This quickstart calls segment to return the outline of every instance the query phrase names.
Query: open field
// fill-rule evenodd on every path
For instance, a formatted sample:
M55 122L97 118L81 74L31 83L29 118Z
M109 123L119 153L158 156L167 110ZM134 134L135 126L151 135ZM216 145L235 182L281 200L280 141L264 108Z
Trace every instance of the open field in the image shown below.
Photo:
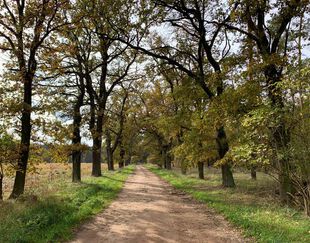
M170 171L160 169L154 166L148 166L149 169L171 184L176 188L181 190L191 195L198 201L203 202L223 215L231 222L244 231L245 236L256 238L258 242L278 242L285 243L294 242L298 243L305 242L310 242L310 221L300 211L281 205L275 193L275 182L271 177L259 172L257 181L250 180L250 175L239 172L234 174L237 186L235 189L225 189L221 187L220 173L217 173L216 170L206 171L206 180L200 180L195 178L193 173L186 175L181 175L178 170Z
M25 189L26 194L45 195L52 193L58 188L49 185L57 181L62 180L70 182L71 180L71 164L65 163L42 163L35 166L35 170L33 170L27 174ZM3 186L4 192L4 198L7 198L11 192L14 180L14 177L5 177ZM92 163L82 163L81 166L82 179L91 175L91 169ZM107 168L107 164L102 164L102 171L105 171Z
M70 183L71 178L70 173L71 171L69 166L61 164L48 164L40 166L37 174L29 174L27 178L27 186L26 193L16 201L6 200L1 204L0 211L0 242L16 242L20 243L25 242L58 242L61 240L68 240L72 235L72 229L104 208L108 206L122 188L124 182L128 176L133 170L132 166L119 170L113 172L103 171L104 177L93 178L85 175L90 175L91 164L82 164L83 172L82 183ZM6 195L9 192L11 181L6 180Z

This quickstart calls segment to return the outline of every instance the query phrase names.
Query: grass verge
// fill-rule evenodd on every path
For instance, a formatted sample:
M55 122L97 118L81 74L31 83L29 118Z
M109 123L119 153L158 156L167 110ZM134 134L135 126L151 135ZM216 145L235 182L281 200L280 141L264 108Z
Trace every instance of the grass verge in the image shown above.
M310 242L310 220L299 212L291 208L281 206L276 199L268 198L264 191L270 187L269 182L263 177L254 182L245 178L241 173L234 175L237 185L237 189L225 189L220 186L220 180L219 176L215 180L213 175L211 180L201 180L182 175L176 172L164 170L153 166L146 166L153 172L168 182L176 188L192 195L197 200L206 204L225 216L228 220L236 226L243 229L245 236L256 238L257 242L288 243L297 243Z
M104 177L92 178L87 178L81 183L73 184L66 180L58 180L47 186L57 188L53 194L49 195L27 195L16 201L6 201L0 204L0 242L12 243L15 242L21 243L28 242L42 243L40 242L58 242L67 240L72 238L73 228L108 206L120 191L126 178L131 174L134 168L132 165L119 171L111 172L104 172Z

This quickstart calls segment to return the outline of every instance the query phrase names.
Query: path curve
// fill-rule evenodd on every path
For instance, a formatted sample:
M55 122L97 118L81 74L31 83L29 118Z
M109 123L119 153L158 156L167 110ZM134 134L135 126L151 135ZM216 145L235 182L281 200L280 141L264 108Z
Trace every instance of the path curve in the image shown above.
M196 202L186 195L173 189L170 185L142 166L137 166L134 173L130 175L118 197L107 209L95 217L89 222L80 227L72 243L124 243L122 242L131 243L165 242L172 243L228 243L247 242L236 229L235 229L221 216L201 204Z

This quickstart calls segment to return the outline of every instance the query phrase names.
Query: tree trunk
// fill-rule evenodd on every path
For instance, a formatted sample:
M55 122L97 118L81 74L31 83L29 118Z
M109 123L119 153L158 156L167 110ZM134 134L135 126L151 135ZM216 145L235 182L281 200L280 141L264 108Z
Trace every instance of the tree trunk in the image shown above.
M102 176L101 167L101 153L102 141L102 137L103 129L102 131L103 123L103 112L101 109L98 111L97 118L96 127L96 131L94 135L93 144L93 159L92 176L93 176L97 177Z
M106 152L107 158L108 170L114 170L113 151L112 153L111 141L112 143L110 133L108 129L107 128L105 132L106 134Z
M72 182L81 182L81 151L74 151L72 154Z
M92 176L97 177L101 176L102 175L101 170L101 137L100 139L97 135L93 140L93 148L92 155L93 159L92 168Z
M252 180L256 180L257 178L256 168L257 167L253 166L251 168L251 178Z
M218 150L219 158L222 159L228 151L229 149L228 143L225 131L223 126L217 130L217 136L216 141L218 146ZM233 176L231 169L231 165L229 165L228 163L221 166L222 174L222 185L225 187L235 187L235 184Z
M73 146L72 157L72 182L80 182L81 180L81 157L82 155L80 147L81 143L80 129L81 121L80 106L78 103L75 108L75 110L73 122L73 126L74 126L72 142Z
M222 165L221 170L222 168L222 178L223 184L221 184L225 187L235 187L235 184L231 169L231 166L227 164L223 164L225 165Z
M81 144L81 138L80 131L82 116L81 118L80 108L82 107L83 103L84 96L84 92L83 87L81 91L81 92L78 97L78 98L74 107L73 122L73 134L72 143L73 147L72 156L72 182L80 182L81 180L81 160L82 154L80 146ZM80 82L83 82L82 78Z
M98 111L97 116L97 121L96 118L96 108L94 91L92 85L92 80L90 75L88 71L87 71L85 76L86 80L86 89L88 93L89 97L90 107L90 115L89 128L90 132L91 132L93 145L92 146L92 176L97 177L101 176L102 175L101 170L101 156L102 132L100 134L100 130L102 131L102 119L100 122L100 118L104 119L103 118L103 115L100 115L100 111ZM100 127L97 125L101 125Z
M20 196L20 195L24 193L26 173L27 169L29 154L30 147L31 129L31 121L32 99L32 79L27 77L24 81L24 89L23 102L24 102L22 111L21 124L21 133L20 152L19 150L20 156L18 161L16 173L12 192L9 198L16 198Z
M113 155L110 147L107 146L106 150L107 154L107 158L108 170L112 171L113 169L114 171L114 166Z
M107 68L108 62L107 64L108 57L107 53L109 46L104 40L100 40L100 50L102 61L100 78L99 87L99 93L94 97L97 101L97 105L98 107L96 125L95 134L95 138L93 146L93 167L92 176L102 176L101 167L101 157L102 137L103 133L104 115L105 110L106 106L106 102L108 97L108 93L106 92L106 88L105 84L107 75ZM90 92L94 92L95 88L90 88Z
M202 162L198 162L198 167L199 179L204 179L204 163Z

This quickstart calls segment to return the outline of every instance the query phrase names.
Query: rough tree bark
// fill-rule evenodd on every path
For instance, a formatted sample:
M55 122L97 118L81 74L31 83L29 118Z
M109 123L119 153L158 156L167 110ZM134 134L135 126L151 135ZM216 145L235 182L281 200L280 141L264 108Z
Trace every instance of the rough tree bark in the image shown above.
M100 81L99 88L99 95L97 98L97 103L98 107L96 124L95 133L95 137L93 141L93 162L92 175L95 176L100 176L102 175L101 168L101 154L102 140L103 132L104 118L106 106L107 96L108 98L109 94L106 89L107 68L108 64L108 51L109 45L105 41L101 41L101 55L102 61Z
M225 155L229 149L229 148L224 127L220 127L217 132L217 136L216 140L218 147L218 153L221 160ZM222 174L222 185L225 187L235 187L235 184L233 176L231 169L231 166L227 163L226 163L221 166Z
M103 123L103 115L99 114L97 114L97 118L96 125L95 133L93 137L93 148L92 155L93 157L92 176L98 177L102 175L101 166L101 151L102 143Z
M83 105L83 102L85 93L84 82L82 77L80 77L80 93L77 98L76 102L74 106L73 121L73 132L72 143L73 147L72 156L72 182L80 182L81 180L81 162L82 152L80 147L81 145L81 138L80 131L82 118L80 110Z
M92 176L96 177L101 176L101 168L100 161L98 164L98 154L96 151L96 145L98 146L99 141L96 141L97 137L96 128L96 108L94 92L92 85L92 80L89 72L86 68L86 89L89 96L90 110L89 130L90 130L93 143L92 150Z
M31 133L31 121L32 99L32 82L34 71L30 76L29 74L24 78L23 103L22 116L21 121L22 125L21 132L20 153L20 157L17 164L17 168L12 192L9 198L16 198L24 192L26 174L28 162L29 154L30 143ZM36 65L35 59L33 60L35 67Z

